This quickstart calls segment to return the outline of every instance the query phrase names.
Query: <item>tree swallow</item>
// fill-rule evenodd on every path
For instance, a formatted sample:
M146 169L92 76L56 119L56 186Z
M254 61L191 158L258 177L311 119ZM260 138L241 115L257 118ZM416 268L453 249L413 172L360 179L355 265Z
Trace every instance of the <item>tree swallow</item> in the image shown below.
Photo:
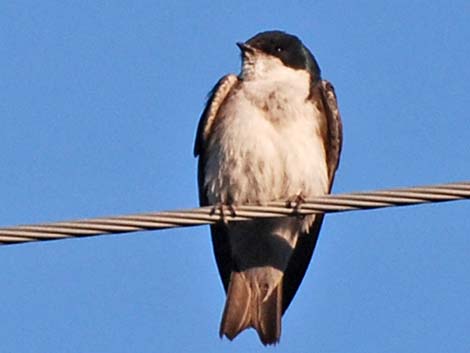
M194 154L199 157L198 168L199 197L201 206L214 205L234 207L238 205L263 205L271 201L294 201L329 194L338 164L342 142L342 126L333 85L321 78L320 69L314 57L297 37L280 31L267 31L256 35L244 43L236 43L241 50L242 66L240 75L229 74L220 79L211 92L198 126ZM281 332L281 317L291 302L304 276L317 241L323 215L297 216L241 222L221 222L210 227L216 262L227 296L219 334L233 340L242 330L255 328L263 345L278 343Z

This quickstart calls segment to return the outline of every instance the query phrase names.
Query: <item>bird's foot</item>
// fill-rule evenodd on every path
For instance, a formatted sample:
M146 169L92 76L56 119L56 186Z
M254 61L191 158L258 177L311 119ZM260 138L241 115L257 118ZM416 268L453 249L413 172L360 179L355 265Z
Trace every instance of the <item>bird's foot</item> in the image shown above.
M225 224L229 223L226 214L227 208L230 213L230 215L232 218L236 217L236 210L234 205L233 204L229 204L217 203L217 204L213 206L210 212L211 216L217 214L215 213L219 213L220 217L220 220Z
M292 197L288 199L286 206L293 209L293 213L296 214L299 218L303 218L303 215L299 214L303 203L305 203L306 199L302 192L300 190L297 194Z

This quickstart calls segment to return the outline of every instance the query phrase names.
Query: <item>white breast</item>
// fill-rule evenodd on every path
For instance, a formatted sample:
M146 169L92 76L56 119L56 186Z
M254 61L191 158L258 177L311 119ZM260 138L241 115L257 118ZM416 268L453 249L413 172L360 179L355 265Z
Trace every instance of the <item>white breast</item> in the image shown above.
M319 129L319 112L315 105L306 100L309 90L309 77L305 71L286 69L292 71L286 74L295 76L280 80L277 74L277 81L261 80L242 81L240 88L228 98L219 111L218 124L208 142L208 156L204 172L204 182L210 204L231 203L237 204L250 203L262 204L272 200L285 200L299 193L307 197L325 194L328 189L328 182L325 152Z

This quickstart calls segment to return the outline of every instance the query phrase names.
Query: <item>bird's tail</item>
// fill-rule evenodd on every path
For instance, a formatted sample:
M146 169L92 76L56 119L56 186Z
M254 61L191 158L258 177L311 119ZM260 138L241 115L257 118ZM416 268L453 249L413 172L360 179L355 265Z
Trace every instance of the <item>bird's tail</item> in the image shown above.
M257 332L261 341L264 345L275 344L279 342L281 331L282 293L282 282L278 284L267 298L263 297L257 283L246 278L244 272L232 272L226 301L220 328L220 337L224 335L231 340L235 338L238 334L249 327L253 327Z

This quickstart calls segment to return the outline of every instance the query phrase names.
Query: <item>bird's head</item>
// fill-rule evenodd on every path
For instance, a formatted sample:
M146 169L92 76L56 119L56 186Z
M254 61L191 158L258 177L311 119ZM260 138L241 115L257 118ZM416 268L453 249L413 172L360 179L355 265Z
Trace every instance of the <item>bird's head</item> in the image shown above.
M243 79L251 79L278 74L286 68L293 70L302 70L306 71L310 74L312 81L316 81L320 79L320 69L314 57L311 53L303 44L299 38L293 35L280 31L266 31L258 34L243 43L241 42L237 43L242 53L242 73L241 75Z

